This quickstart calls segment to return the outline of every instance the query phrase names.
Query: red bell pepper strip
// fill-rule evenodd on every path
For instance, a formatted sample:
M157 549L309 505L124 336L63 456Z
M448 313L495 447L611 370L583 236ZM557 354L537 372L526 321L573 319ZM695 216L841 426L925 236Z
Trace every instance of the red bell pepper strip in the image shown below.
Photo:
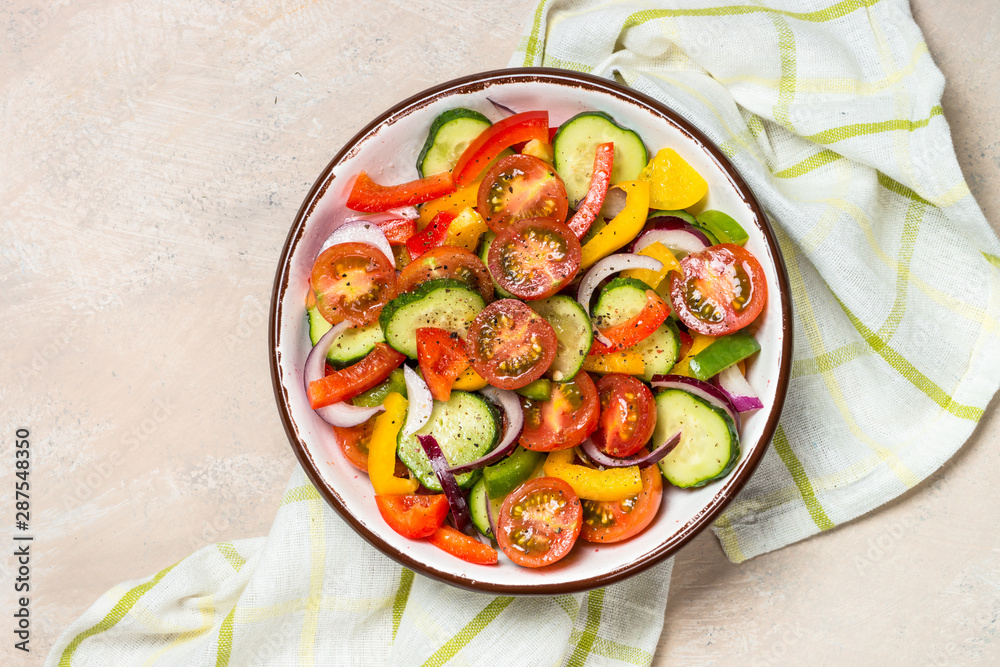
M604 344L595 338L590 350L590 355L606 354L631 347L649 336L665 321L670 311L669 305L653 290L646 290L647 302L642 311L632 318L626 321L608 328L601 330L602 334L611 341L610 345Z
M379 511L386 523L396 532L408 538L418 538L431 537L443 523L449 510L449 505L444 494L434 495L404 495L390 496L376 495L375 500Z
M416 329L416 342L418 363L425 381L434 399L444 402L449 400L452 387L456 379L470 364L470 358L464 342L457 334L436 327L421 327Z
M469 563L485 565L493 565L498 563L498 555L496 550L489 546L480 542L476 539L462 533L448 525L444 524L432 535L428 539L433 545Z
M449 226L457 216L452 211L440 211L423 230L414 234L405 244L410 253L411 259L415 259L432 248L442 245L447 237Z
M582 238L586 233L596 218L601 209L610 184L614 157L614 142L607 142L597 146L590 187L587 194L576 212L567 224L578 238Z
M371 213L376 212L383 212L396 207L415 205L455 192L456 187L449 172L443 172L421 179L397 185L385 186L378 184L363 171L356 177L348 198L347 207L352 210Z
M385 235L388 242L392 245L404 245L416 232L416 221L411 219L401 217L394 219L389 219L375 222Z
M328 406L354 397L382 382L390 375L391 371L401 365L406 356L383 343L378 343L371 352L360 361L344 369L335 371L331 374L310 383L307 394L311 405L314 409Z
M513 115L498 122L486 129L470 143L458 160L451 174L456 186L460 187L472 183L487 166L491 162L505 149L519 143L536 139L542 142L549 141L548 111L529 111Z
M680 360L686 357L691 349L693 344L693 339L691 335L684 331L678 330L680 343L677 359Z

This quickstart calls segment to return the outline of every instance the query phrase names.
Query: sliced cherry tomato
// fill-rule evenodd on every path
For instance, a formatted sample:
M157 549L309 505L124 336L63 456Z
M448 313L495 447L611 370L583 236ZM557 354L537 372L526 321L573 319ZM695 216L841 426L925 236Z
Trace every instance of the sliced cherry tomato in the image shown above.
M447 236L450 225L457 215L449 211L442 211L437 213L430 223L422 230L407 240L406 246L413 258L418 257L432 248L442 245Z
M430 249L405 267L398 277L397 286L400 293L407 292L430 280L446 278L452 278L464 281L482 294L487 303L493 301L494 291L493 282L485 266L478 256L466 249L453 246L441 246Z
M521 219L545 217L564 222L568 212L568 201L565 186L553 166L536 157L523 154L515 154L502 159L493 165L485 175L478 191L478 210L490 228L497 234L511 224Z
M391 245L404 245L416 232L416 221L405 217L391 218L375 222L383 232Z
M514 299L502 299L489 305L476 316L469 329L467 341L474 369L491 384L499 388L511 390L520 388L541 377L553 361L557 345L555 333L551 325L522 302Z
M606 453L615 457L629 457L644 447L652 435L656 422L656 412L653 394L645 384L636 378L628 375L610 374L600 378L596 386L601 408L601 413L598 426L591 437L594 443Z
M719 244L689 255L680 262L683 277L673 272L670 277L670 295L673 306L681 321L693 331L712 336L728 335L748 325L760 314L767 299L766 277L760 263L749 251L735 244Z
M587 194L574 215L569 221L568 225L578 238L582 238L586 233L596 218L602 207L610 184L613 167L614 151L614 142L600 143L597 147L590 186Z
M383 343L378 343L371 352L360 361L348 367L311 382L307 391L312 409L320 408L350 399L384 381L394 369L401 365L406 356Z
M323 317L329 322L335 324L348 319L358 327L376 321L385 304L396 296L396 272L389 260L380 251L365 243L341 243L329 247L318 256L313 266L311 277L311 284L316 296L316 305Z
M433 545L469 563L484 565L492 565L498 563L498 555L495 549L480 542L476 539L462 533L448 525L444 524L439 527L428 539Z
M469 356L464 342L456 333L433 327L421 327L416 329L416 342L418 361L423 377L434 399L445 402L449 399L453 384L458 377L470 364Z
M355 211L368 212L383 212L397 207L414 205L432 200L455 191L456 187L449 172L444 172L399 185L385 186L378 184L362 170L355 180L348 198L347 207Z
M367 473L368 469L369 444L374 430L375 422L378 418L377 414L361 424L351 427L331 427L335 434L335 438L342 452L350 463L360 471ZM394 474L398 477L408 477L408 468L397 458ZM331 368L328 373L334 372Z
M399 534L409 538L422 538L432 536L443 523L450 508L444 493L434 495L409 495L389 496L375 495L375 501L380 513L388 525Z
M546 452L567 449L581 444L597 427L600 416L600 404L595 384L586 371L580 371L570 382L553 382L550 397L547 401L535 401L521 397L525 421L519 443L527 449Z
M463 186L473 182L486 167L505 149L518 143L532 140L547 141L549 133L548 128L548 111L528 111L511 116L500 121L487 128L475 139L470 144L459 158L451 174L456 186Z
M358 469L364 472L368 473L368 444L373 433L376 416L360 424L352 427L342 427L332 426L336 441L348 461Z
M653 290L646 290L647 302L642 311L632 318L600 331L609 340L610 344L603 343L595 337L589 353L595 355L607 354L631 347L655 332L666 319L670 312L670 306Z
M500 548L513 562L526 567L541 567L556 562L568 554L578 538L582 524L582 509L580 500L567 482L553 477L541 477L527 481L507 496L501 507L497 521L497 538Z
M580 538L590 542L612 543L626 540L642 532L654 519L662 500L662 479L657 465L651 465L641 470L642 490L638 495L616 501L604 501L582 500L583 522Z
M535 300L545 298L556 293L574 278L579 270L582 253L579 241L570 229L563 223L547 218L530 218L516 222L501 231L489 248L488 261L491 274L501 287L518 297L529 300Z

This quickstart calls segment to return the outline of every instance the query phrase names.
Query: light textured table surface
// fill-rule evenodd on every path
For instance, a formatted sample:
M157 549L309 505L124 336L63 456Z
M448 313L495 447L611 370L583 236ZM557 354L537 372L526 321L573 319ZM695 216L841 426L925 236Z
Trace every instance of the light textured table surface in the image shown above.
M293 216L315 177L339 147L375 114L417 91L455 76L505 66L534 0L249 1L236 3L8 0L0 5L0 222L4 428L0 476L11 498L14 428L32 431L33 632L30 657L14 651L7 629L0 650L3 664L39 664L57 635L103 592L120 581L148 576L205 544L265 534L294 461L277 417L267 366L266 314L275 264ZM712 534L702 534L678 555L656 664L1000 664L1000 486L997 482L1000 427L995 401L967 446L932 479L886 507L854 523L738 566L728 563ZM914 13L948 82L943 105L969 185L996 230L1000 221L1000 39L1000 13L994 0L913 0ZM3 618L13 612L10 555L1 559ZM0 523L8 545L13 517L10 510Z

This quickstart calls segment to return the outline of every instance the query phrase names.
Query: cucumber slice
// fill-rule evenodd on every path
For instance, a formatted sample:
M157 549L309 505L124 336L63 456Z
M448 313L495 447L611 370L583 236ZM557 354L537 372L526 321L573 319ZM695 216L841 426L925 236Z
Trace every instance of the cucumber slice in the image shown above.
M611 280L601 291L592 309L595 327L607 328L628 320L640 313L647 303L645 293L650 287L644 282L634 279L619 276ZM678 360L680 348L679 332L675 322L668 318L658 329L630 349L642 356L645 366L644 374L636 376L649 383L655 375L668 374Z
M486 267L493 281L496 293L502 298L518 298L501 287L496 281L489 270L488 258L489 248L498 235L492 231L487 231L482 235L479 246L478 256Z
M554 329L557 340L556 356L546 374L554 380L562 382L571 380L579 371L585 361L592 343L593 331L590 319L581 305L573 299L562 294L544 299L528 302L529 307L548 322Z
M424 177L445 171L451 171L464 151L474 139L492 124L483 114L470 109L458 108L443 112L432 122L427 139L418 157L416 165L418 171Z
M682 488L699 487L728 475L738 461L740 454L739 440L735 425L725 412L688 392L676 389L666 389L656 395L657 422L650 447L655 448L681 430L681 438L677 446L665 457L658 464L663 475L670 483Z
M565 184L571 207L576 208L589 190L597 145L611 141L615 143L614 162L611 180L612 184L636 180L648 161L648 153L642 139L633 130L619 126L610 115L602 112L584 112L573 117L561 125L553 141L554 157L554 166Z
M433 435L449 463L453 466L471 462L485 455L497 445L501 431L501 416L491 403L477 394L454 390L447 402L436 401L429 421L413 435L404 439L401 432L398 440L397 453L400 459L414 474L425 487L433 491L442 491L441 486L422 447L417 439L417 435ZM469 488L480 476L479 469L455 476L461 488Z
M481 534L491 539L496 539L490 528L487 512L487 503L489 503L494 517L499 516L499 512L503 502L504 498L500 498L495 500L488 497L486 489L485 478L478 481L472 488L469 494L468 504L473 524Z
M386 342L381 326L376 322L363 327L349 329L341 334L330 349L327 355L327 359L333 367L340 369L353 364L361 360L374 348L377 343ZM307 310L311 341L314 346L321 337L331 329L332 325L323 318L316 307Z
M385 335L385 341L392 347L413 359L417 359L416 340L416 330L421 327L438 327L456 333L463 338L467 337L469 325L485 305L482 295L469 287L467 283L450 278L428 281L412 292L405 293L390 301L383 309L379 322Z

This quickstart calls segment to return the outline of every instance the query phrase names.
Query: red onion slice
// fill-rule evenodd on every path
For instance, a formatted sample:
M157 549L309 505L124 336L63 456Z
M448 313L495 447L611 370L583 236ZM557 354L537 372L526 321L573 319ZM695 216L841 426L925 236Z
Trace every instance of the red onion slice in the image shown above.
M608 468L620 468L634 466L642 468L655 464L671 452L679 443L682 433L679 431L657 448L645 455L633 458L619 458L610 456L604 452L589 438L580 445L582 452L595 464Z
M472 522L467 503L454 475L449 471L449 464L435 438L430 435L418 435L417 439L427 455L433 470L442 486L445 495L448 501L456 527L460 531L469 535L475 535L477 532Z
M490 465L499 461L511 453L515 448L524 424L523 410L519 398L514 392L487 386L479 392L501 407L504 412L506 428L504 436L498 445L484 456L472 462L449 468L450 472L457 475Z
M499 111L507 115L515 115L518 113L509 107L488 97L487 96L487 100Z
M741 372L738 366L734 364L721 371L716 377L717 386L725 394L740 413L761 409L764 407L762 402Z
M739 412L726 394L717 387L708 382L685 376L677 375L657 375L652 378L651 386L655 388L679 389L690 393L725 411L733 421L738 432L741 425Z
M586 273L581 281L578 289L577 300L588 314L590 313L590 301L594 292L599 284L610 275L628 269L646 269L656 271L662 269L663 264L655 258L632 254L613 254L599 261Z
M355 242L370 245L384 254L395 269L395 261L391 246L381 228L374 221L364 221L356 219L350 219L339 226L326 240L320 250L321 252L334 245L341 243Z
M430 391L425 382L414 370L404 364L403 368L404 380L407 391L408 404L406 420L402 430L402 437L408 438L427 423L433 411L433 398Z
M306 391L312 382L325 376L325 365L327 353L341 333L350 328L350 322L343 322L336 325L320 338L307 357L304 367L303 378ZM351 427L367 421L370 417L385 409L381 406L366 408L355 406L345 402L340 402L332 405L314 410L323 420L332 425L340 427Z
M386 213L396 217L400 217L408 219L415 220L419 218L419 212L415 206L405 206L389 209Z
M636 253L654 243L659 242L676 254L691 254L703 250L711 245L706 237L699 231L692 228L690 229L657 229L644 232L633 242L631 250Z

